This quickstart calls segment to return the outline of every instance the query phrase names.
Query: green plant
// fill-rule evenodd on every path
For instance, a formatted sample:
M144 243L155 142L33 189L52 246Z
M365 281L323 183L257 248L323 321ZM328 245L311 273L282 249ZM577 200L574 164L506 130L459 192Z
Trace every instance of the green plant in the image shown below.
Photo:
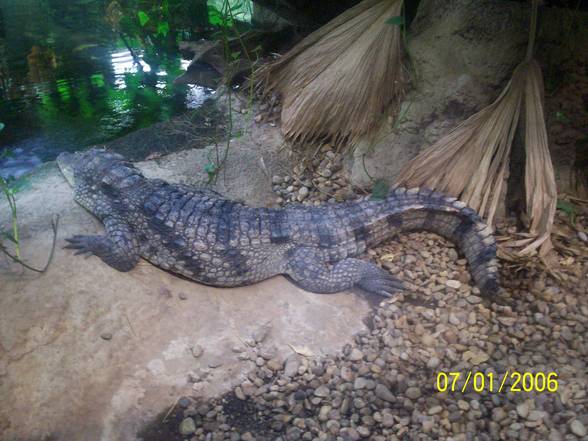
M221 83L225 86L223 90L226 97L227 119L225 138L225 146L222 155L217 141L215 147L216 158L208 162L204 167L210 184L215 182L228 157L233 136L239 137L243 135L242 129L233 134L233 90L231 86L231 81L241 65L244 56L249 66L250 74L248 92L248 116L252 117L254 90L254 75L260 47L258 46L251 51L248 50L242 35L238 28L239 19L242 18L244 3L234 2L227 0L221 0L220 9L209 5L210 22L219 28L214 35L222 45L225 63L225 70ZM239 49L235 50L231 43L235 38L238 42Z
M58 223L58 217L54 218L52 222L53 236L53 240L50 255L45 266L41 269L36 268L31 266L22 260L21 256L20 239L18 225L18 221L16 201L15 195L17 191L17 187L10 185L9 181L0 176L0 193L3 194L8 204L10 221L10 225L9 229L3 229L0 225L0 252L15 262L32 271L42 273L46 271L53 257L55 248ZM9 155L7 150L0 154L0 159ZM13 254L10 251L7 242L11 243L14 250Z

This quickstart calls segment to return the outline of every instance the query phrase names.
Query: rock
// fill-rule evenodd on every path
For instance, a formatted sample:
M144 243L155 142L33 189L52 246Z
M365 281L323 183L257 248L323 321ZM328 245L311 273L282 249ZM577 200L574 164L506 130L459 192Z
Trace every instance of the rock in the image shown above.
M366 438L370 436L371 433L369 428L364 426L359 426L358 428L357 426L357 431L362 438Z
M198 358L202 355L204 351L202 347L198 344L191 347L190 350L191 353L194 358Z
M185 397L181 397L178 401L178 405L183 408L186 408L190 406L191 402L191 401L189 398Z
M429 415L435 415L443 411L443 407L439 405L435 406L434 406L429 409L428 412Z
M181 435L186 436L190 435L196 432L196 428L195 421L190 417L183 419L179 427L179 431Z
M433 369L437 368L439 366L440 362L439 358L435 357L431 357L427 362L427 366L428 368Z
M378 383L376 386L375 391L375 395L379 398L385 401L389 402L393 402L397 401L395 396L385 385Z
M244 401L245 399L246 401L246 397L244 393L242 388L239 386L235 388L235 394L237 398Z
M113 337L112 333L107 332L103 332L105 333L100 334L100 337L104 340L108 341L112 339Z
M305 199L309 194L309 188L305 186L303 186L298 190L298 194L297 197L299 201L301 201Z
M300 356L297 354L291 354L286 360L284 370L284 376L289 377L296 375L300 366L301 362Z
M274 184L278 185L283 183L284 182L284 178L283 177L278 175L274 175L272 178L272 184Z
M330 393L330 391L328 387L324 385L322 385L315 389L314 394L316 396L322 398L328 397Z
M273 358L267 362L267 367L273 371L273 372L277 372L278 371L282 368L283 364L279 359Z
M421 391L420 388L416 387L411 387L407 388L404 394L404 395L412 400L418 399L421 395Z
M341 368L341 374L340 372L341 377L344 381L349 382L353 381L354 377L354 374L352 370L348 367L345 367Z
M362 377L357 377L354 382L354 389L357 390L361 390L367 388L369 379Z
M578 238L583 242L588 244L588 235L582 231L579 231L577 234Z
M358 361L362 359L364 355L359 349L355 348L354 347L349 356L349 359L352 361Z
M457 280L448 280L445 282L446 286L447 286L454 289L459 289L461 286L461 282Z
M579 420L575 419L571 421L570 425L570 429L572 433L579 437L585 437L588 433L586 428L584 424Z
M495 407L497 408L492 409L492 420L499 423L507 417L507 414L505 410L500 407Z
M518 404L516 407L517 414L522 418L526 419L529 414L530 410L528 401L525 401L525 402Z

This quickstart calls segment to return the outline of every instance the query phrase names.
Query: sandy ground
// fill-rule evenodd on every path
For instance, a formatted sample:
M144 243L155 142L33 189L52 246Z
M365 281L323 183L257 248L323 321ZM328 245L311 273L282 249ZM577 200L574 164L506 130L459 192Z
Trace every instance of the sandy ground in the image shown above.
M102 225L73 201L71 191L55 165L48 164L35 173L17 197L23 253L29 263L42 267L51 245L51 216L60 215L56 252L49 270L40 276L0 259L0 439L5 440L132 440L145 421L164 410L162 403L172 404L182 395L211 396L221 393L243 380L253 363L239 359L239 352L247 350L247 342L265 326L269 329L263 345L284 359L296 349L319 354L335 350L350 340L353 334L365 328L363 321L370 309L365 299L353 293L324 296L303 292L281 276L250 287L235 289L215 289L181 279L143 262L130 273L119 273L95 258L79 258L63 248L64 238L74 234L101 233ZM201 169L199 162L206 152L180 153L142 165L150 175L168 178L172 173L185 182L190 170ZM243 159L234 155L234 163L227 165L226 174L219 187L233 197L244 197L242 184L227 185L232 176L242 175ZM249 187L250 192L271 195L271 182L256 167L258 186L268 185L264 193ZM263 158L248 157L251 162L264 163Z

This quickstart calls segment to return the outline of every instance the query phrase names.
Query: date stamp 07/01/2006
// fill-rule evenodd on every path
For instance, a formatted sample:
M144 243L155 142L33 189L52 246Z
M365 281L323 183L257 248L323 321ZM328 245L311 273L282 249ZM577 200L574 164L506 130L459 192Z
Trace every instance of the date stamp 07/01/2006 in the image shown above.
M480 393L484 391L499 393L504 393L511 392L515 393L526 392L548 392L552 393L558 391L558 375L554 372L539 372L535 373L529 372L507 371L503 374L467 371L469 372L438 372L436 376L435 388L439 392L462 392L462 393L474 391Z

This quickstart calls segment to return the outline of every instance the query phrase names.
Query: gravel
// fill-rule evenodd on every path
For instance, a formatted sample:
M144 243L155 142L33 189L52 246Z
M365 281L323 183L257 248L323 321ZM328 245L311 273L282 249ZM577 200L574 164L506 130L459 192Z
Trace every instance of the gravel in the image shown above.
M327 357L307 356L270 350L271 335L260 330L254 337L247 361L243 361L248 376L226 395L205 401L192 396L189 406L183 399L181 405L184 419L175 423L179 433L189 433L188 440L293 440L324 441L373 440L382 441L444 439L461 440L586 440L588 420L588 278L588 258L584 255L559 256L563 269L556 279L532 262L524 266L503 263L501 275L505 292L493 298L484 298L471 283L466 262L447 241L428 233L412 233L403 235L367 253L365 257L379 263L405 282L407 290L375 306L369 329L350 337L350 342L337 353ZM558 373L558 390L554 392L499 392L496 380L493 393L486 387L479 393L470 387L462 392L463 378L455 391L442 393L435 390L438 372L460 372L465 377L470 370L499 378L507 371ZM321 171L308 176L303 173L273 177L272 182L282 190L292 185L292 192L280 194L284 201L295 201L301 193L298 181L326 179L324 170L337 162L332 154L330 160L317 166ZM309 193L303 198L305 203L313 203L319 192L306 182ZM569 240L571 245L586 247L575 233ZM337 168L332 166L329 182L338 174Z

